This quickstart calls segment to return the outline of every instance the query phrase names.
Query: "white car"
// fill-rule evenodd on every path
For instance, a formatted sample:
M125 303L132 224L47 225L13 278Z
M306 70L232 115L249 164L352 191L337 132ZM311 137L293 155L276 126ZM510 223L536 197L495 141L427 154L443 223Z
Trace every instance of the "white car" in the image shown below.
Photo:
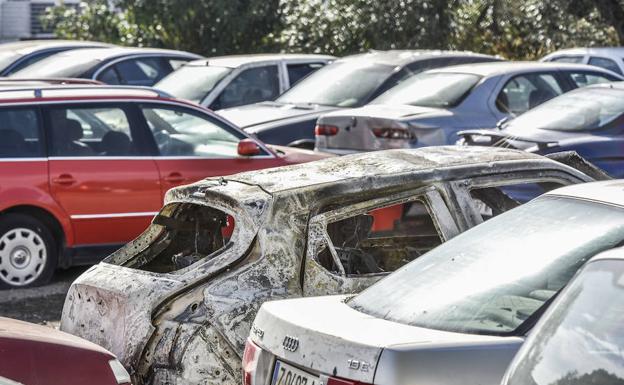
M252 326L243 360L245 385L343 385L366 384L393 385L431 384L440 385L498 385L507 367L529 332L556 295L585 263L596 254L620 245L624 240L624 179L605 182L588 183L553 190L523 205L493 218L457 236L427 253L355 296L334 296L283 300L263 304Z
M603 253L589 261L578 275L559 296L542 318L510 366L501 385L527 385L620 384L624 383L624 363L622 351L624 347L624 335L622 327L622 312L624 308L624 249L618 248Z
M551 53L540 60L543 61L566 63L587 64L592 65L606 69L620 75L624 75L624 47L605 47L603 48L575 48L561 50Z
M300 80L334 60L334 56L305 54L257 54L255 55L233 55L197 60L184 65L158 82L154 87L162 90L176 97L191 100L213 110L225 109L274 99L290 88Z

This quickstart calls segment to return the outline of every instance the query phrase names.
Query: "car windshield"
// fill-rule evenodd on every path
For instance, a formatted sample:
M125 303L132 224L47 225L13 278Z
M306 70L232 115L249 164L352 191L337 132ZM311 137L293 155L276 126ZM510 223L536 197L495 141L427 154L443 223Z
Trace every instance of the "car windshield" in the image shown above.
M624 344L624 334L621 327L624 316L624 261L602 260L590 264L565 292L552 311L535 331L530 343L522 350L510 371L506 385L565 385L588 384L624 384L624 353L621 348Z
M341 107L355 107L366 103L371 95L394 73L396 66L368 63L361 63L354 61L346 61L330 64L306 77L276 100L279 103L314 105L314 104Z
M198 102L204 99L216 85L223 78L233 70L231 68L212 66L208 66L186 65L173 72L154 85L154 87L164 91L176 97Z
M400 83L372 101L371 104L398 104L441 108L454 106L460 103L465 96L479 81L481 77L477 75L458 73L421 73L410 78Z
M15 51L9 50L11 51L0 51L0 71L4 70L6 68L21 57L23 55Z
M553 196L546 196L504 213L459 235L422 256L352 299L349 303L355 309L374 316L411 325L434 329L479 334L502 335L512 334L558 291L566 284L585 261L599 252L613 247L624 240L624 209L576 199Z
M520 132L524 129L533 129L537 128L561 131L582 131L602 128L624 114L624 90L605 88L583 88L555 98L519 116L506 124L504 129L512 129Z
M11 74L10 77L31 78L54 77L80 77L86 72L96 65L100 61L89 57L81 57L73 55L66 56L62 55L55 55L37 62Z

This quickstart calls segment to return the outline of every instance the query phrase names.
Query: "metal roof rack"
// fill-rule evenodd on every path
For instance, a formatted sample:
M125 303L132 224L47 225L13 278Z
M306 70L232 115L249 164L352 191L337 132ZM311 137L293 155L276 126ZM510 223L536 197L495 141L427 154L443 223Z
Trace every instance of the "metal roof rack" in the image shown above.
M93 91L93 95L96 96L99 90L113 90L142 91L151 93L155 96L166 98L172 98L172 96L165 92L154 88L141 86L109 85L52 85L46 86L35 85L31 86L22 86L8 87L4 88L0 87L0 95L5 94L31 91L34 98L43 98L46 91L63 91L82 90Z

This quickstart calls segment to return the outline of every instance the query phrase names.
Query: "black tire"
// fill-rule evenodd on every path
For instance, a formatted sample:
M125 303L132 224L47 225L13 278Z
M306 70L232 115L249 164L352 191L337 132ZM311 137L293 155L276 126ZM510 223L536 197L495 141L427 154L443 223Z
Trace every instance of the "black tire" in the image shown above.
M48 283L53 275L58 263L58 247L52 232L40 220L28 215L12 213L0 216L0 289L32 287Z

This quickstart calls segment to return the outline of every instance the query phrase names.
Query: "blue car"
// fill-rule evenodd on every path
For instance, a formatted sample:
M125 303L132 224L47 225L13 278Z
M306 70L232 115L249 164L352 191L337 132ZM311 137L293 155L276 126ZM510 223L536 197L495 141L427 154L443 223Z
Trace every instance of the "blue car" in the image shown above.
M496 130L465 130L458 133L460 137L458 144L469 145L485 145L520 149L543 155L564 151L575 151L581 156L615 178L624 178L624 82L614 82L581 88L559 96L517 117L502 124Z

